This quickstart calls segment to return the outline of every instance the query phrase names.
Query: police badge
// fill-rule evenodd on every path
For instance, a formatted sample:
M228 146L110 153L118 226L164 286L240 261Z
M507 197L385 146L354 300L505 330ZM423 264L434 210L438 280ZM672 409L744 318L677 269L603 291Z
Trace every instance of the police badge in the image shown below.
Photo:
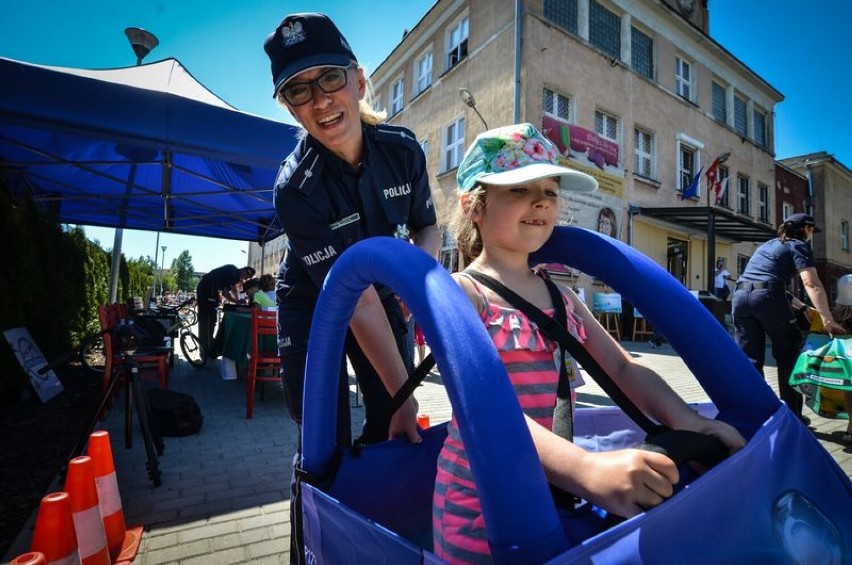
M398 224L394 233L394 237L400 239L408 241L410 232L406 224L402 224Z

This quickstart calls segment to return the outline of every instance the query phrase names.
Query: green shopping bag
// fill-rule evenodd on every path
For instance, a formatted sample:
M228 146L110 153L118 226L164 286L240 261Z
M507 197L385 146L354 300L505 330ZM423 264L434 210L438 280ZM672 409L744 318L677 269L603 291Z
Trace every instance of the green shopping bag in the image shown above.
M844 336L833 338L825 334L809 333L791 375L790 384L804 395L806 404L816 413L824 417L833 418L848 418L844 408L842 391L852 391L852 336Z

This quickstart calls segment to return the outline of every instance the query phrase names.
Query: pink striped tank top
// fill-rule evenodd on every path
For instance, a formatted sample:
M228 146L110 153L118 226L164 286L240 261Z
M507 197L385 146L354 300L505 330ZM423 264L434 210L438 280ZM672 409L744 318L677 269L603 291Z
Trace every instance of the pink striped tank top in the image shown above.
M435 492L433 498L433 550L436 555L454 564L491 563L484 519L476 487L454 416L448 427L448 435L438 459ZM485 297L479 284L470 278L484 302L482 318L502 360L524 413L546 428L551 429L559 375L556 363L558 346L542 335L536 326L519 310L492 305ZM573 303L563 295L567 314L569 331L581 342L586 339L581 319L573 312ZM548 308L545 313L552 317L554 311Z

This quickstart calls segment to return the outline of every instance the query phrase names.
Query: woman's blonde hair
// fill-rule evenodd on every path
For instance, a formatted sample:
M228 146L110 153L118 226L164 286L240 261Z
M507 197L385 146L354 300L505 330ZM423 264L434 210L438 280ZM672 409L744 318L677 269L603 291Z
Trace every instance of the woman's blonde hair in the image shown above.
M472 214L478 208L480 212L484 211L486 206L486 191L481 184L477 184L461 198L450 219L449 227L456 241L460 255L465 265L469 264L480 255L483 247L480 233L478 227L472 218Z
M350 66L363 73L365 80L365 96L359 100L359 115L362 122L372 126L387 120L387 112L377 110L373 107L374 103L374 91L372 83L365 68L361 66L355 61L351 61ZM280 88L275 98L282 107L287 108L286 101L283 95L283 88Z

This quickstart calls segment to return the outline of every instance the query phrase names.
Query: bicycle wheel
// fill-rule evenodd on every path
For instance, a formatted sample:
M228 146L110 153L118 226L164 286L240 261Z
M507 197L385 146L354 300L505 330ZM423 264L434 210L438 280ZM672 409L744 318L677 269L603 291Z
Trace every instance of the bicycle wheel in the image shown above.
M182 333L180 340L181 349L187 361L196 368L202 368L206 363L206 359L201 345L197 337L192 333L187 331Z
M184 327L190 327L196 324L197 318L195 309L189 306L185 306L187 307L180 308L177 313L179 318L181 322Z
M101 336L86 345L80 352L80 358L83 365L90 370L100 373L104 373L106 360L103 337Z

